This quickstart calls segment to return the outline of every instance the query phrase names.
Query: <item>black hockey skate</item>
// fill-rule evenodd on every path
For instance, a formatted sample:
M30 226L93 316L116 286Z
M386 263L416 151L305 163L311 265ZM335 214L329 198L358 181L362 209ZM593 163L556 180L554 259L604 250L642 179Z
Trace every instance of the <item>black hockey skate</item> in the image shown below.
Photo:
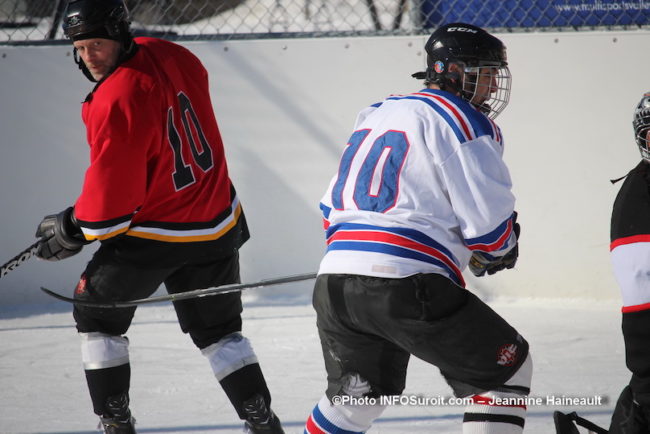
M110 414L100 416L100 427L105 434L137 434L134 427L135 423L135 419L133 418L129 409L129 399L127 394L122 394L111 397L107 400L106 407Z
M262 396L258 394L243 403L243 408L247 416L245 423L245 432L255 434L284 434L284 432L279 419L267 406Z
M125 420L120 420L115 417L111 417L107 418L103 417L100 417L100 425L103 430L104 434L137 434L134 427L135 421L129 414L129 418Z

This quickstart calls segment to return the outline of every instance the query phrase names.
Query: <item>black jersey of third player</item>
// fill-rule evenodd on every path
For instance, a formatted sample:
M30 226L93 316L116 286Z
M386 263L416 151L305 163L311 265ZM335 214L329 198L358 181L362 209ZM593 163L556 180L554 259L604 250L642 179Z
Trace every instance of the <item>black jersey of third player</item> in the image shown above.
M630 171L619 191L614 203L611 221L610 235L611 239L610 248L613 267L615 276L621 290L623 301L623 312L629 312L650 309L650 165L642 160L634 169Z

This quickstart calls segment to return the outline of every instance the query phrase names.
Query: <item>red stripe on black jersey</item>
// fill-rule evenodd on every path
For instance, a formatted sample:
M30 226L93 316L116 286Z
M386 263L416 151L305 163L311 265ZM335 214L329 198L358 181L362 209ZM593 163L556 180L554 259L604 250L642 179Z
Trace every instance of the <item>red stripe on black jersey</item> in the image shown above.
M645 303L643 304L631 306L623 306L621 310L623 314L624 313L640 312L641 311L650 310L650 303Z
M650 242L650 234L640 234L642 235L637 235L626 237L616 239L611 242L610 247L610 251L614 249L619 246L629 244L645 242Z

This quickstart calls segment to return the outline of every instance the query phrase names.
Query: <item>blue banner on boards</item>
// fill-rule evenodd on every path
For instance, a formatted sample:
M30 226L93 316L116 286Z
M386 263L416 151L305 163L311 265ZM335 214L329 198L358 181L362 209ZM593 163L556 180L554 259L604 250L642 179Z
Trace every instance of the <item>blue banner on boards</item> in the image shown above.
M436 27L442 24L454 22L467 22L481 27L494 28L500 27L513 28L540 27L645 25L650 23L650 0L631 0L627 1L601 0L438 0L424 0L421 6L421 11L424 27Z

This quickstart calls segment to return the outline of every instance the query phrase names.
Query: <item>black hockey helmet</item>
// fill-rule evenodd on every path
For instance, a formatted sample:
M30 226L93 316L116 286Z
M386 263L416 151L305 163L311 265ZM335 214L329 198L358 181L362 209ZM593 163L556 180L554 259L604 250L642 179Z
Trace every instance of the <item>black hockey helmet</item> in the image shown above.
M131 39L130 26L130 19L129 12L125 4L122 0L71 0L68 4L65 12L62 26L64 32L67 37L74 41L83 39L98 38L112 39L123 42L127 42Z
M477 107L494 119L507 105L509 98L511 77L508 67L505 45L497 38L481 28L470 24L457 22L444 25L435 30L429 38L425 45L425 50L427 54L427 70L411 75L418 79L424 79L426 85L433 84L437 85L440 89L459 94L462 98L471 102L476 89L466 80L468 72L475 77L470 81L476 84L476 75L480 73L482 68L491 68L499 70L495 77L499 80L497 88L497 94ZM449 69L451 64L459 65L464 72L464 76Z
M646 161L650 163L650 153L648 133L650 129L650 92L646 92L641 99L634 110L633 121L633 125L636 142L640 150L642 158Z
M135 46L130 28L130 14L123 0L70 0L65 11L62 26L65 35L73 41L95 38L111 39L121 43L122 50L118 64L134 53ZM83 62L74 49L74 56L75 61L86 77L91 81L95 81Z

